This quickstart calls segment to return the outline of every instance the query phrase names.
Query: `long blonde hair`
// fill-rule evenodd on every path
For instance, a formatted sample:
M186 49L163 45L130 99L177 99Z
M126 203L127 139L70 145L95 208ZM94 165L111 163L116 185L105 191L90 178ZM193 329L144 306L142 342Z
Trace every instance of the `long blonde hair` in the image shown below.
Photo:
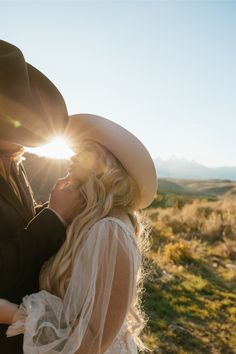
M66 240L56 255L49 260L42 268L40 276L40 288L45 290L63 299L69 283L73 267L84 236L91 227L99 220L107 216L114 209L125 211L129 216L134 227L141 253L143 246L142 235L143 227L136 211L139 200L139 190L135 182L127 173L119 161L112 154L99 144L92 141L86 141L84 146L99 152L99 168L79 188L85 200L85 207L81 212L73 221L68 230ZM140 298L136 298L137 313L134 315L143 328L145 322L140 309ZM141 291L143 275L141 268L138 277L138 282L139 294Z

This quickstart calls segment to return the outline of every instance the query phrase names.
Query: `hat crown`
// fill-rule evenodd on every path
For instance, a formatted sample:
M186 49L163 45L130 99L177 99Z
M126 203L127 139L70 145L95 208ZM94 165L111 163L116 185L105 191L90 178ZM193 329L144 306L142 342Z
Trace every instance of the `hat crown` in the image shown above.
M23 56L23 54L20 49L15 46L12 44L2 40L0 40L0 57L2 57L10 55L17 53Z
M46 143L51 139L59 134L62 134L68 120L68 115L65 102L61 94L52 82L38 70L26 62L23 54L20 49L11 44L1 40L0 43L0 139L7 140L27 146L38 146Z
M26 62L22 52L18 48L11 44L4 41L0 41L0 94L12 99L26 99L26 97L30 95L30 90L29 79Z

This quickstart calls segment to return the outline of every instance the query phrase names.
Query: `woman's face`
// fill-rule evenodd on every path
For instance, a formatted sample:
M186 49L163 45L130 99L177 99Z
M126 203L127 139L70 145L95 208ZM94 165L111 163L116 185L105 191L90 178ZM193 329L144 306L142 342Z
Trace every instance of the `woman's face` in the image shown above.
M69 175L71 179L77 180L82 183L86 181L90 176L98 170L100 154L99 153L92 145L86 145L82 146L78 153L71 158L71 163L69 167Z

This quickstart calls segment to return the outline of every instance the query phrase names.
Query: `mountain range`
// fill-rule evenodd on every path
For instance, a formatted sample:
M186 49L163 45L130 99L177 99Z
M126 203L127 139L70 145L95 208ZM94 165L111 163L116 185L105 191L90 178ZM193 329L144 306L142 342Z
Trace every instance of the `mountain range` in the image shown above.
M167 178L190 179L204 180L211 179L236 180L236 166L228 167L208 167L194 161L189 161L184 159L180 159L173 157L165 161L159 158L154 160L155 165L159 177Z

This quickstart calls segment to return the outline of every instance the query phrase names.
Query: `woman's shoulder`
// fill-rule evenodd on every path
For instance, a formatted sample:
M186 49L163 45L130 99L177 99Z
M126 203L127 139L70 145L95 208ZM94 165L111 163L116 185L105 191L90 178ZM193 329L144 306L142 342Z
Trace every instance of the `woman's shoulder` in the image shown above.
M133 234L135 233L133 228L130 225L120 218L115 216L107 216L97 221L94 226L98 226L103 225L103 226L112 227L117 226L123 230L124 232L128 232Z
M116 231L117 232L121 235L127 236L132 242L133 243L137 246L137 242L135 232L132 226L128 225L125 221L120 219L119 217L113 216L107 216L97 221L93 226L93 228L101 229L102 228L106 229L107 231L112 233Z

